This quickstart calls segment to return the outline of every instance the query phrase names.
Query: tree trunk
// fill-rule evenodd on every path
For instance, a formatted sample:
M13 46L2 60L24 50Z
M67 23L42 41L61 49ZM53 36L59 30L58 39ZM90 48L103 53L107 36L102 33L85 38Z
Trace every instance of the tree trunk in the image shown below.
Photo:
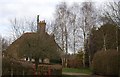
M105 52L106 50L106 37L107 36L103 35L103 39L104 45L103 44L104 47Z
M85 67L85 32L83 30L84 34L84 46L83 57L83 67Z
M67 60L68 56L67 58L68 50L68 39L66 25L65 27L65 37L66 45L65 43L66 48L65 49L66 53L65 66L66 68L67 66Z
M36 76L38 73L38 68L39 62L39 58L35 58L35 62L36 72Z
M118 43L118 29L116 25L116 46L117 52L119 48Z
M75 39L75 28L73 31L74 43L74 56L76 52L75 48L76 46Z

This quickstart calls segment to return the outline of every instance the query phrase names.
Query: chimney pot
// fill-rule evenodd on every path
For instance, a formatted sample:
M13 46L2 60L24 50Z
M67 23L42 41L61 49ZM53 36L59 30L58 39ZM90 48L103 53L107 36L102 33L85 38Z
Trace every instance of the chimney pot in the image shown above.
M37 31L43 34L44 33L45 33L46 24L44 19L43 21L41 21L38 23L39 25L40 30L39 28L40 31Z

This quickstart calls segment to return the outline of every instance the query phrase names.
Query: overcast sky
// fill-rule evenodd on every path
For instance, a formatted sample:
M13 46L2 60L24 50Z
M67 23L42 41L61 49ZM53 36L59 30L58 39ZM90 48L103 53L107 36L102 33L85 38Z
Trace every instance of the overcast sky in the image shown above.
M71 4L75 2L81 2L85 0L0 0L0 35L2 35L4 37L8 37L10 36L9 32L10 26L9 26L10 24L9 20L12 19L16 18L14 17L18 18L22 18L27 17L36 18L36 15L40 15L40 20L51 20L53 16L55 10L55 6L60 2L64 2L62 1L69 3L67 4ZM97 0L93 0L99 4L97 5L101 4L101 3L106 1L107 2L106 0L101 0L98 2ZM110 0L112 1L114 0Z

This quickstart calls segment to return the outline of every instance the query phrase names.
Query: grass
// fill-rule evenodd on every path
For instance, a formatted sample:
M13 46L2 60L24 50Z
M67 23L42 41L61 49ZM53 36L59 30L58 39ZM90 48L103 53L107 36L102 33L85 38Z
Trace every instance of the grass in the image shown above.
M62 77L75 77L77 76L66 75L62 75Z
M88 74L92 74L92 72L90 68L63 68L62 72L75 73L81 73Z

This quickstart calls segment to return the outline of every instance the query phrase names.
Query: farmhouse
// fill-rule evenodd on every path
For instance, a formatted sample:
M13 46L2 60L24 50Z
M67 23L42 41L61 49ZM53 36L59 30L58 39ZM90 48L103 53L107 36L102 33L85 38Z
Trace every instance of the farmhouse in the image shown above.
M50 63L48 62L53 62L57 61L61 59L62 51L61 49L55 41L54 36L53 34L50 35L45 31L46 27L46 22L44 21L40 21L39 23L39 16L37 19L37 32L34 32L24 33L21 37L16 40L7 48L6 52L6 56L10 56L9 57L21 60L25 60L32 61L38 60L39 62Z

